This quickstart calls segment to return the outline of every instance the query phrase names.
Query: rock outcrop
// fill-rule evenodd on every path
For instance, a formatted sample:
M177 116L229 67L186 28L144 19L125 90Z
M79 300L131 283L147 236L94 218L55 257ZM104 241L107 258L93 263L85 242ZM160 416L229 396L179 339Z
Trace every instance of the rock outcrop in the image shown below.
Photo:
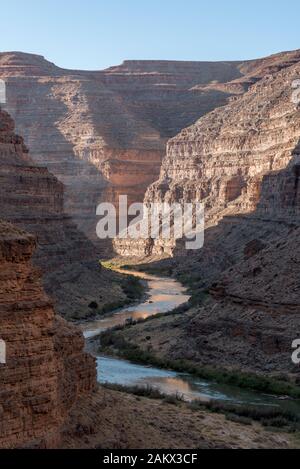
M6 344L6 363L0 365L0 412L1 416L0 431L0 448L21 448L25 447L52 448L60 445L62 428L71 410L78 399L86 393L92 392L95 387L96 380L94 359L83 352L84 342L80 332L55 316L52 303L42 290L40 272L32 266L30 260L36 245L35 238L10 224L0 221L0 337Z
M38 248L35 252L33 258L34 264L41 268L44 274L43 280L47 293L56 300L57 311L69 318L82 318L90 313L88 305L95 300L99 305L126 298L113 273L102 271L99 265L96 251L93 244L79 231L69 215L64 214L63 205L64 198L63 185L46 168L36 166L29 155L22 138L14 134L14 122L8 114L0 110L0 217L15 224L38 237ZM107 288L111 288L111 297L107 298Z

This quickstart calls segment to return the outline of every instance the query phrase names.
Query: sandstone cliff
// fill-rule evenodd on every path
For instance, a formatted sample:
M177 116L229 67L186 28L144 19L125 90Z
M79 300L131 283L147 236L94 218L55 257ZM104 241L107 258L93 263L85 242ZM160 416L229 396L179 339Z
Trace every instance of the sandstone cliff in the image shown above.
M8 114L0 110L0 217L14 223L38 237L38 247L33 258L35 264L41 268L44 274L43 280L47 291L56 301L57 311L69 318L82 318L92 313L88 306L92 302L102 305L126 299L118 280L114 274L100 270L97 254L93 245L77 228L69 216L63 212L63 185L46 168L36 166L29 155L22 138L14 134L14 122ZM111 296L107 297L107 288L110 288Z
M232 91L213 89L197 89L197 85L206 85L212 83L224 83L242 77L253 62L219 62L125 61L122 65L96 72L62 70L39 56L14 52L0 54L0 78L5 79L7 90L7 109L16 122L17 132L23 136L34 161L47 167L66 186L65 211L72 215L79 228L95 241L95 208L102 200L116 202L119 194L128 194L130 203L142 201L147 187L158 178L167 139L174 136L183 128L193 123L202 115L225 103ZM259 61L253 63L253 68L258 65Z
M280 66L278 62L280 56L276 56L275 65L266 64L261 68L250 70L250 76L256 78L247 92L236 98L227 105L217 109L203 117L190 127L183 130L175 137L168 141L166 155L163 161L159 180L148 189L145 199L146 204L154 202L189 202L202 201L205 205L207 228L216 224L225 216L247 213L255 210L259 198L262 179L268 172L284 169L291 161L300 138L299 109L292 101L292 82L300 76L300 52L295 52L287 57L283 56ZM120 241L117 246L118 252L124 255L130 249L141 255L171 253L175 246L159 241L153 245L149 242L129 243Z
M0 448L33 447L46 448L57 447L60 443L62 428L70 411L80 396L94 389L96 380L94 359L83 353L84 342L80 333L61 319L56 318L51 301L45 294L41 286L39 271L32 267L30 260L36 245L34 237L7 223L0 221L0 260L1 264L0 279L0 338L6 342L6 364L0 365L1 388L0 393L0 412L1 416L0 433Z
M299 166L295 165L285 170L269 174L263 179L260 200L256 211L248 215L225 217L217 226L207 229L204 247L197 255L177 258L159 263L158 268L164 268L164 263L175 272L176 276L189 286L193 295L190 309L182 314L154 320L147 324L134 326L125 332L125 338L154 353L169 359L187 359L201 365L240 371L253 372L282 377L288 375L299 384L299 367L292 362L293 342L299 338L300 318L300 257L299 246L300 224L299 211L300 203L298 186Z

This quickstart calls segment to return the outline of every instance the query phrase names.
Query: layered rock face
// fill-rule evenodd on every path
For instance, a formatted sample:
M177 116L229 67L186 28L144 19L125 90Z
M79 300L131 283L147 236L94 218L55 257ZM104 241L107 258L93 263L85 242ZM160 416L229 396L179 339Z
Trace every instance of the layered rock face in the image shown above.
M204 248L188 254L161 240L155 243L141 240L133 244L136 255L174 253L176 257L169 262L180 277L186 280L195 292L194 307L181 318L169 319L165 332L158 337L165 356L177 359L186 358L202 364L263 373L290 373L297 377L299 368L292 362L292 343L297 337L300 324L299 255L299 168L300 114L299 107L292 99L292 84L300 75L299 56L295 63L290 63L252 85L248 91L223 108L214 111L169 141L167 154L163 162L160 180L148 189L146 202L185 202L204 201L206 208L206 226ZM118 246L123 255L132 251L132 243L120 240ZM155 336L155 326L153 331L147 330L147 335ZM156 327L163 330L163 324L158 323ZM170 340L170 330L175 337Z
M197 89L197 85L204 86L213 82L223 83L242 77L253 62L219 62L126 61L122 65L98 72L71 71L58 68L41 57L33 55L13 52L0 54L0 78L5 79L7 91L7 103L6 108L15 120L18 133L23 136L34 161L47 167L66 186L65 211L72 215L79 228L95 241L95 213L96 207L101 201L117 203L119 194L128 194L129 203L142 201L147 187L158 178L167 139L177 134L180 130L196 121L200 116L225 103L231 92L215 89Z
M56 301L57 309L60 313L69 318L80 317L80 314L88 311L88 305L93 301L100 303L105 302L107 287L111 285L112 295L121 298L125 297L120 286L116 285L112 275L101 271L93 244L79 231L69 216L63 212L63 185L45 168L35 166L22 139L14 133L14 122L8 114L0 110L0 217L14 223L36 236L38 240L38 248L33 256L34 263L42 269L44 274L44 284L47 291Z
M260 185L260 195L254 212L236 217L225 217L218 226L208 230L208 238L202 253L198 257L194 266L203 286L209 287L210 296L207 304L198 310L193 318L185 328L195 357L204 363L216 364L255 371L278 373L278 372L298 374L298 367L292 363L292 342L298 338L300 304L298 246L300 224L299 211L299 108L288 101L287 96L291 80L299 74L299 67L297 64L278 76L275 82L279 96L276 110L277 124L270 134L273 146L267 147L272 158L272 169L288 159L287 167L282 170L271 171L264 176ZM258 137L264 150L267 141L264 133L260 130ZM280 88L280 83L285 84L286 88Z
M0 221L0 260L1 264L0 281L0 339L6 342L6 364L0 364L1 389L0 394L0 410L1 414L0 435L0 448L16 448L29 447L50 448L59 446L61 437L62 427L70 411L80 396L94 389L96 380L94 360L83 352L84 342L79 332L61 319L56 318L51 302L42 289L39 271L32 267L30 260L36 245L34 237L7 223Z
M227 255L233 254L229 262L233 265L222 274L215 269L214 276L217 280L209 288L209 298L206 304L197 311L186 327L194 357L202 362L264 372L278 372L298 374L298 367L292 363L292 342L297 339L300 325L299 245L300 223L299 212L300 202L297 188L298 172L293 169L280 174L268 176L263 184L263 211L259 208L256 213L257 218L242 220L241 227L237 220L232 220L230 236L226 231L222 233L223 239L223 249L228 247ZM272 191L282 203L275 212L278 218L271 219L265 216L274 216L273 206L267 214L265 210L265 200L273 200ZM198 264L198 275L210 269L206 258L204 269ZM234 234L238 243L230 248L229 240ZM218 251L214 254L224 260L219 242ZM210 243L210 249L215 245Z
M226 106L215 110L190 127L183 130L167 143L167 153L163 161L159 180L147 190L145 201L148 205L154 202L166 202L170 203L201 202L205 205L207 227L214 225L226 215L233 215L251 212L255 209L259 199L262 179L269 172L283 169L290 163L300 138L299 109L292 101L292 82L300 76L300 52L295 52L279 66L277 62L275 69L266 66L267 75L251 86L248 91L232 101ZM171 244L159 241L150 246L150 251L154 254L171 253L174 248ZM149 253L149 241L139 243L135 253L142 255ZM117 246L118 251L123 255L127 253L129 245L120 241ZM262 75L262 70L251 72L251 76Z

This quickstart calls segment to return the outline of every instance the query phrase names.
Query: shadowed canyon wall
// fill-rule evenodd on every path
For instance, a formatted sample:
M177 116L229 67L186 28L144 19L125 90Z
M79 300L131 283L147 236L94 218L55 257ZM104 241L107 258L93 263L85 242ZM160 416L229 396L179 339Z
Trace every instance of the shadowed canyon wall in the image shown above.
M187 255L181 251L172 259L160 261L155 268L171 271L191 288L192 298L190 308L183 314L153 320L150 324L134 326L124 333L126 339L138 344L141 348L169 359L180 360L185 359L204 366L248 372L257 372L269 377L290 378L299 385L299 366L292 362L293 342L299 338L300 318L300 254L299 250L300 220L299 164L300 160L299 145L295 146L287 168L269 173L262 178L256 210L249 213L226 216L216 225L206 229L203 249Z
M14 123L12 119L7 113L0 110L0 217L17 225L38 237L38 248L34 253L33 262L43 270L43 279L46 290L56 301L57 311L68 318L79 318L92 313L87 306L93 301L101 304L126 298L121 287L114 277L113 273L101 270L94 246L76 226L71 219L63 210L63 185L46 168L36 166L29 155L22 138L14 134ZM107 288L110 288L111 296L107 297Z
M6 364L0 364L0 412L1 416L0 433L0 448L16 448L27 447L52 448L60 445L62 427L76 401L83 395L92 391L96 387L95 365L94 360L83 352L84 342L81 333L61 319L56 317L51 302L42 289L40 273L37 269L32 267L30 260L36 245L34 237L7 223L0 221L0 338L6 342Z
M272 373L292 373L297 379L298 367L292 363L292 343L297 338L300 325L299 243L300 223L300 200L298 187L299 171L299 151L291 166L284 170L272 173L263 179L260 198L257 210L247 217L226 217L218 228L218 235L212 231L202 254L189 267L189 271L196 273L200 279L204 279L206 272L210 272L209 280L203 281L203 288L208 287L209 294L205 304L196 311L192 319L185 327L195 357L202 362ZM213 269L208 260L209 252L214 252Z

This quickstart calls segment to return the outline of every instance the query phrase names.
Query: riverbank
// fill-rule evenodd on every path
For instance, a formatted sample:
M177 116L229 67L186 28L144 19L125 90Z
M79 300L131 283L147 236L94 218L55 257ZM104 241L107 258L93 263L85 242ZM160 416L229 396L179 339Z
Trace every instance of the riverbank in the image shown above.
M86 338L88 338L98 334L105 330L118 325L124 325L128 322L131 323L161 314L166 314L170 311L187 303L189 299L184 287L173 279L159 277L139 272L129 271L113 266L114 271L126 278L127 277L136 285L141 285L138 290L141 294L139 300L135 299L130 305L117 309L113 309L110 313L99 315L82 322L81 327Z
M87 322L104 318L110 316L122 308L132 306L146 300L147 298L147 283L141 279L136 278L134 275L124 274L116 268L111 268L108 262L100 262L101 271L106 273L106 277L112 280L99 290L99 295L92 300L84 308L68 319L79 325L85 324Z
M221 370L202 368L183 361L162 360L131 345L125 344L118 331L107 331L100 335L101 346L98 352L103 356L114 355L117 359L107 358L101 358L100 363L102 371L110 382L104 383L105 386L111 389L155 399L163 399L176 405L183 401L190 402L190 407L194 410L203 410L224 415L227 419L249 425L257 421L269 430L276 431L280 430L299 435L300 429L300 405L298 400L280 399L281 395L298 397L298 389L288 383L272 380L254 375L231 373ZM186 380L186 373L194 377L195 383L201 383L202 392L195 392L190 385L194 381ZM166 387L164 387L164 378L151 380L151 375L158 375L158 370L166 369ZM148 368L145 374L149 379L138 379L139 371L143 377L143 367L135 367L129 363L138 363ZM114 380L121 383L132 382L135 373L137 381L136 385L124 385L113 384ZM92 339L94 352L97 356L96 348L100 337ZM114 377L115 362L120 376ZM127 367L122 367L122 363L125 359L129 360ZM122 382L122 376L124 372L129 377ZM272 397L272 394L277 394L278 398ZM162 389L166 389L167 394L163 393ZM109 377L106 370L109 366ZM215 383L221 383L220 387ZM107 359L108 365L104 364ZM174 393L170 394L173 388ZM159 373L163 378L163 373Z
M70 449L74 448L123 449L267 449L284 449L299 448L299 443L293 435L281 431L276 433L268 431L255 421L252 425L231 421L222 415L198 409L191 409L187 404L180 402L176 405L163 399L152 399L100 387L89 399L83 398L72 411L63 436L63 448Z
M300 399L300 386L287 374L267 374L218 366L217 362L207 366L195 360L192 347L189 354L189 348L185 346L182 352L181 344L190 344L186 335L185 326L191 322L195 313L190 303L196 300L193 296L187 301L169 311L131 321L126 324L119 324L110 330L104 331L101 335L101 352L110 355L119 357L140 364L153 366L164 369L171 369L177 372L189 373L203 379L213 380L219 383L232 385L265 393L281 396L288 396L295 399ZM154 275L156 268L152 268L150 263L146 275ZM100 353L95 340L92 347ZM142 270L145 276L143 264Z
M292 362L292 344L296 334L297 314L291 312L283 311L279 312L275 305L261 304L253 301L249 304L238 297L223 296L222 286L219 291L215 285L208 289L207 284L201 277L201 264L195 265L188 273L184 269L184 261L182 267L174 265L174 259L146 263L144 259L138 266L132 265L128 267L161 275L170 275L186 286L188 293L191 297L189 304L183 315L157 318L147 325L137 325L132 331L135 343L143 348L145 341L145 337L152 337L147 342L147 349L151 349L156 354L174 360L184 359L202 366L216 367L227 370L233 370L260 375L291 382L300 389L299 367ZM134 263L133 258L127 262Z
M182 359L173 359L156 352L151 347L147 346L151 339L151 335L144 338L144 346L140 347L134 339L136 336L136 327L140 325L145 325L144 321L139 324L131 326L120 326L113 329L102 332L100 336L93 339L90 346L94 352L117 357L131 361L131 362L189 374L205 380L213 380L221 384L226 384L267 394L274 395L281 397L289 397L293 399L300 399L300 388L292 382L287 381L288 377L284 377L277 379L256 374L224 369L201 366L194 362ZM150 331L146 328L145 333ZM149 325L150 321L145 322Z
M175 348L182 330L182 323L190 321L190 303L184 287L174 279L156 276L135 271L121 269L117 270L146 280L148 287L148 301L129 308L125 308L117 313L99 321L94 321L84 325L84 333L87 340L87 348L96 356L99 382L112 391L120 391L134 394L138 397L153 397L176 405L183 399L192 402L192 410L203 410L214 413L225 415L226 419L248 425L259 422L269 429L290 432L298 435L300 427L300 408L299 401L283 400L270 396L273 394L282 397L300 398L299 387L282 379L268 378L251 373L244 373L234 370L202 366L192 360L174 358L164 350L169 350L170 342Z

